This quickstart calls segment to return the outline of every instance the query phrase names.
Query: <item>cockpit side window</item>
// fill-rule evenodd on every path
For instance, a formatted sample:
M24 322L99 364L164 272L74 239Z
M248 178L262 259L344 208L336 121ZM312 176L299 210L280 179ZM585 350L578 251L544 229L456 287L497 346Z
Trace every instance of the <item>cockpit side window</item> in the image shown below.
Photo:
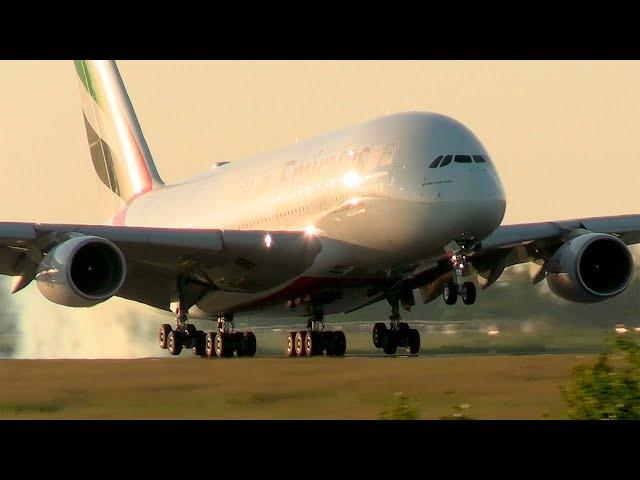
M443 157L443 155L439 155L429 166L429 168L434 168L438 167L438 165Z
M484 163L486 162L484 157L481 155L473 155L473 160L477 163Z
M441 163L440 162L440 167L443 167L451 163L453 156L451 155L445 155L443 159Z
M454 159L455 162L460 163L472 163L471 157L468 155L456 155Z

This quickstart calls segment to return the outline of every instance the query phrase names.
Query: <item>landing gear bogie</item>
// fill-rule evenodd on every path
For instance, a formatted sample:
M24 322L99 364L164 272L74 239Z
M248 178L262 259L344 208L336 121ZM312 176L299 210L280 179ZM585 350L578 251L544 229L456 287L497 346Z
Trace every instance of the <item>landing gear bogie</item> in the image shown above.
M285 349L287 356L292 357L301 356L299 357L324 355L331 356L344 356L346 349L346 337L343 331L311 331L306 331L290 332L285 341Z
M405 348L410 354L417 354L420 348L420 337L419 332L415 329L411 329L408 323L402 322L399 312L399 296L391 294L387 299L392 308L392 312L389 326L381 322L375 323L372 332L373 343L376 348L382 348L385 354L392 355L396 353L399 347Z

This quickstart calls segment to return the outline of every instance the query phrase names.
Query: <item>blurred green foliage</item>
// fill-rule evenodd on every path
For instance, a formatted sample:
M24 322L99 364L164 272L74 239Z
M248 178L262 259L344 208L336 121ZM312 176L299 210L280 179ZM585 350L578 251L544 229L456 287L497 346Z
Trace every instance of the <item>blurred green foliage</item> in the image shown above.
M573 369L571 384L567 387L561 387L562 396L568 408L568 417L574 419L640 419L640 345L638 341L638 337L629 334L609 339L605 342L606 347L604 352L600 354L595 364L578 366Z
M396 392L391 402L379 415L379 419L384 420L414 420L419 418L417 409L409 397L401 392Z

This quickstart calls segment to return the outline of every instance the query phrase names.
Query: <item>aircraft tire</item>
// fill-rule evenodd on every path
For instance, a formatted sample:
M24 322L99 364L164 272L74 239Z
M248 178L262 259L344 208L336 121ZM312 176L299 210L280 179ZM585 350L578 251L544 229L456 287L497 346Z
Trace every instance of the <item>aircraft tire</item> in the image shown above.
M309 331L305 338L306 356L316 356L322 353L323 349L323 339L322 335L315 331Z
M175 356L181 353L183 347L182 340L179 334L175 331L171 331L167 337L167 348L170 354Z
M192 350L195 355L203 357L207 356L205 350L206 335L205 332L199 330L196 332L194 344Z
M223 332L217 332L215 339L215 349L217 357L226 358L233 356L233 340L231 336Z
M385 353L385 354L392 355L396 353L398 345L397 333L392 330L386 333L388 334L384 338L382 347Z
M458 295L457 287L454 282L449 282L444 286L442 295L444 300L447 305L452 305L456 303Z
M474 282L465 282L463 285L463 290L462 297L463 303L467 305L471 305L475 303L476 297L476 288Z
M297 356L305 356L307 355L305 339L306 340L307 331L297 331L295 338L295 349Z
M215 348L215 340L216 332L207 332L205 336L205 355L209 358L213 358L217 356Z
M172 329L171 325L167 324L162 324L159 329L159 343L161 348L163 349L167 349L167 339L168 335L172 330Z
M256 338L253 332L249 331L250 332L244 332L240 343L244 356L253 357L255 356L257 348L257 343Z
M295 346L296 336L296 332L290 332L286 338L285 343L285 351L288 357L296 357L297 355Z
M346 349L346 337L343 331L335 331L333 337L333 342L332 355L340 357L344 356Z
M334 355L335 345L335 332L331 331L326 331L322 333L324 337L325 352L327 356L332 356Z
M419 332L415 329L410 329L408 333L407 343L407 347L410 354L417 354L420 349L420 337Z
M385 324L381 322L377 322L379 323L375 323L372 332L372 337L375 348L382 348L383 344L384 338L387 334L387 328Z

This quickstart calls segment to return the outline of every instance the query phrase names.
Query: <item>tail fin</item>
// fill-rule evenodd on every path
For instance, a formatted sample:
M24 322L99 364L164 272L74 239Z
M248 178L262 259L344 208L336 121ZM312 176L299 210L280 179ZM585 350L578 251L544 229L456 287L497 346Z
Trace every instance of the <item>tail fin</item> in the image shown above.
M154 163L121 77L114 61L92 61L80 60L74 62L78 80L86 132L94 168L101 182L125 202L143 193L163 185Z

